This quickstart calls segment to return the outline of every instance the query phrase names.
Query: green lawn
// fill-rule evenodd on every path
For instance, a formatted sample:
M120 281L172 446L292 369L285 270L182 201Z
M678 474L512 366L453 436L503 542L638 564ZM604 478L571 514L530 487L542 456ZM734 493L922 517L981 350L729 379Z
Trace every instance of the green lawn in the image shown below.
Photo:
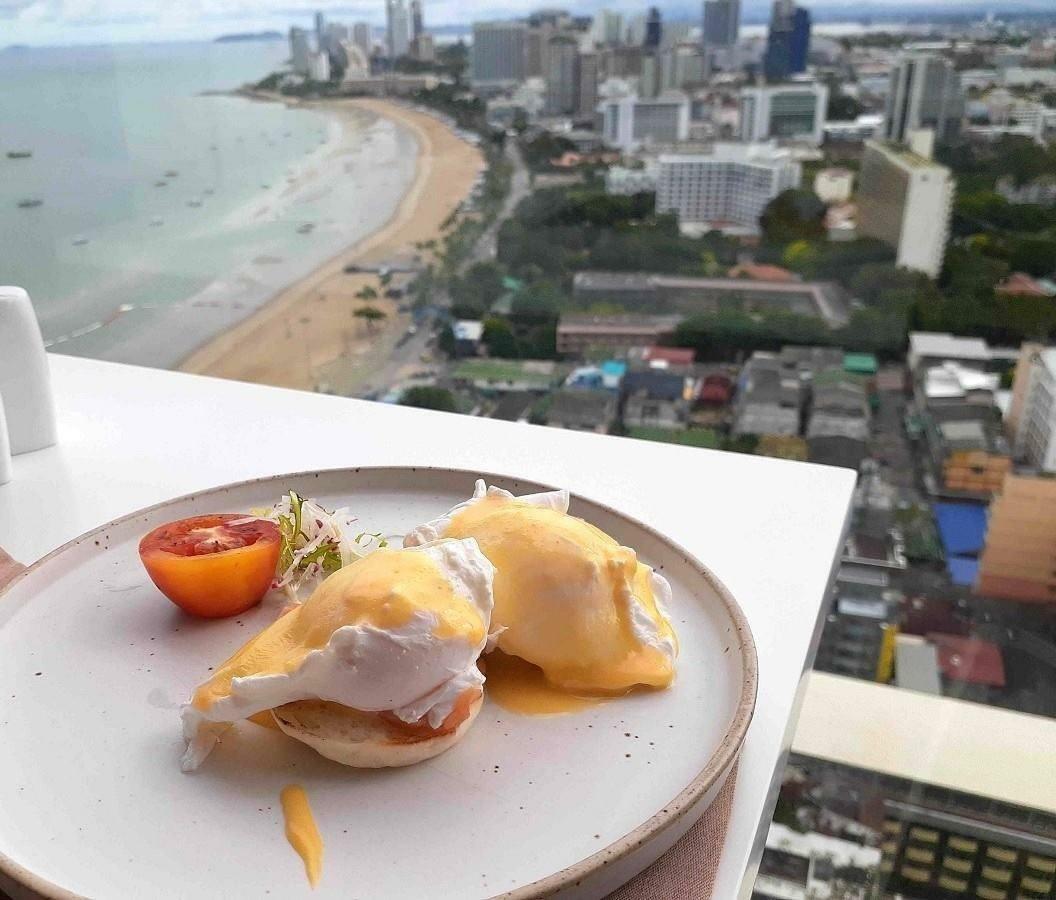
M629 436L634 438L711 449L718 449L720 445L720 437L714 430L705 428L692 428L681 430L642 426L629 428Z

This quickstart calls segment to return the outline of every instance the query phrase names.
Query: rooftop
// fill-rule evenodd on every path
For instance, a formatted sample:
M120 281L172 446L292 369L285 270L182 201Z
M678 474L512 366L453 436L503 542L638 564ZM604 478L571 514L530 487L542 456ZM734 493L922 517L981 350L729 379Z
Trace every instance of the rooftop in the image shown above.
M576 427L600 427L609 424L615 413L616 399L611 393L579 388L564 388L552 394L549 408L546 414L548 424L565 425Z
M985 339L955 336L948 333L926 332L911 332L909 336L910 358L933 357L954 360L966 360L988 361L991 357L990 349Z
M1056 815L1056 780L1051 777L1051 754L1048 749L1056 744L1056 720L948 697L938 696L812 671L793 744L795 752L856 767ZM942 735L958 735L955 741L936 739L936 723L941 723Z

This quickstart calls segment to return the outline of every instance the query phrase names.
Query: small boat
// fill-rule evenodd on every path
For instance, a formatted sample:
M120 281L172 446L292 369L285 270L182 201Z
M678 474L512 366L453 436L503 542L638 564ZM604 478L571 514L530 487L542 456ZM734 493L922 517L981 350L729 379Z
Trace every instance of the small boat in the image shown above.
M167 178L173 178L178 176L178 171L174 170L168 170L163 174Z
M168 185L168 182L164 180L159 180L154 183L154 186L160 188L160 187L164 187Z
M74 238L72 242L73 246L81 246L85 245L89 243L89 239L83 236L79 236Z
M216 144L211 144L209 148L212 151L216 151L218 148Z
M163 225L164 220L160 217L153 217L149 223L151 227L158 227Z
M24 159L32 157L32 151L26 150L20 150L14 151L7 151L7 158L12 159Z
M210 188L208 188L203 191L203 194L207 196L211 196L215 193L214 189Z
M197 199L193 199L186 202L188 207L197 208L203 205L201 200Z
M305 223L300 226L296 229L297 233L302 234L306 234L311 233L314 229L314 224L310 223Z
M266 190L270 189L270 184L264 183L262 183L261 186L262 189Z
M17 206L20 208L35 208L43 205L43 200L35 198L30 198L18 201Z

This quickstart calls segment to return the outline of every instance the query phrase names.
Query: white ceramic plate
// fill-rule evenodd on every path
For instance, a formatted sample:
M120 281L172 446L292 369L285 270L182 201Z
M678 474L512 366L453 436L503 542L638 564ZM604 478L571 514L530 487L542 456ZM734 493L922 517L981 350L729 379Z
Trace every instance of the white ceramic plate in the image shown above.
M653 861L700 816L719 790L740 749L756 699L756 656L747 623L733 599L703 566L665 538L627 516L575 496L571 509L635 549L671 581L674 592L673 617L681 645L676 684L665 692L635 694L564 717L521 717L488 702L465 739L442 756L409 769L357 771L329 762L305 746L248 723L237 727L196 774L182 775L177 762L182 749L177 707L214 666L275 616L274 607L258 607L240 618L208 622L185 617L156 591L139 563L136 544L144 533L163 522L206 512L237 512L272 502L290 487L332 506L351 505L366 528L397 534L448 509L471 494L475 472L392 468L343 470L283 476L221 488L135 513L75 540L34 565L0 597L0 883L54 897L130 898L249 897L436 898L602 896ZM300 860L285 841L278 793L290 781L306 786L326 845L323 876L316 892L308 887ZM495 475L487 480L521 494L545 488L537 484Z

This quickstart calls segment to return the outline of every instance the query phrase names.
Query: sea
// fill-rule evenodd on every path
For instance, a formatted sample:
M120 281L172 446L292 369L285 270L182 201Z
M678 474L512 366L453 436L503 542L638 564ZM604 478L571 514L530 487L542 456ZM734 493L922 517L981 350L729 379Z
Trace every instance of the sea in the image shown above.
M364 111L342 115L248 99L226 93L282 67L288 54L285 40L223 43L177 43L51 48L10 48L0 52L0 283L25 287L34 303L47 346L58 352L165 367L173 366L215 333L239 321L278 291L388 221L413 180L416 163L415 136L398 124ZM26 150L30 158L8 158Z

